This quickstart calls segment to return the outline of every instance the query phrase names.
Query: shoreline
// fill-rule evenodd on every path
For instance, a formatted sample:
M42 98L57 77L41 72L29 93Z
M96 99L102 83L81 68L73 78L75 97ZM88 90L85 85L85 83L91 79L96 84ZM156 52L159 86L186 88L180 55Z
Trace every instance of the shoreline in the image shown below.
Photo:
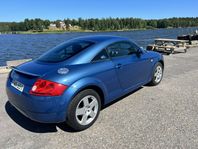
M15 35L20 34L31 34L29 35L34 34L57 34L72 33L92 33L107 32L118 32L137 31L153 30L157 30L161 28L145 29L147 28L141 28L139 29L130 29L114 30L99 30L95 31L91 30L75 30L67 31L63 30L59 31L42 31L44 32L36 31L37 32L33 31L22 31L12 32L0 33L0 35L17 34ZM167 29L174 29L172 28L164 28Z
M37 34L57 34L72 33L94 33L105 32L103 33L110 32L120 32L135 31L140 31L153 30L168 29L178 29L182 27L176 28L169 27L167 28L144 28L134 29L130 29L114 30L69 30L71 31L67 30L47 30L40 32L42 31L21 31L5 32L0 32L0 35L4 35L17 34L28 34L26 35L30 34L28 35ZM193 28L191 27L185 27L182 29L189 28ZM192 27L194 28L198 28L198 26L196 27Z

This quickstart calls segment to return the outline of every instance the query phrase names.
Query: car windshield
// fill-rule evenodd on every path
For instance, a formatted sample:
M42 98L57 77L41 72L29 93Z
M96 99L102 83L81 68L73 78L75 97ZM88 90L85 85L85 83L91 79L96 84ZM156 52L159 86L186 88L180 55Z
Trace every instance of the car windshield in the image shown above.
M54 63L63 61L68 59L80 52L84 50L94 44L94 43L89 41L75 40L76 41L72 41L64 43L52 49L46 53L42 55L37 59L38 61Z

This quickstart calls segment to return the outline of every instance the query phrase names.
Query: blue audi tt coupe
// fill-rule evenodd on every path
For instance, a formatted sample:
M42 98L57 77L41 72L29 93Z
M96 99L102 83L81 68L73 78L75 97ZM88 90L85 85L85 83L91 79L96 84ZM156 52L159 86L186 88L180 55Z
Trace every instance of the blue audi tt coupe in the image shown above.
M99 114L101 107L117 99L122 96L135 90L146 84L155 85L159 84L162 81L164 65L163 57L161 54L151 51L147 51L139 47L127 38L110 36L85 36L67 41L59 45L45 53L36 59L13 68L8 77L6 90L10 103L23 114L32 120L44 123L53 123L66 122L69 126L78 131L83 130L91 126L96 120Z

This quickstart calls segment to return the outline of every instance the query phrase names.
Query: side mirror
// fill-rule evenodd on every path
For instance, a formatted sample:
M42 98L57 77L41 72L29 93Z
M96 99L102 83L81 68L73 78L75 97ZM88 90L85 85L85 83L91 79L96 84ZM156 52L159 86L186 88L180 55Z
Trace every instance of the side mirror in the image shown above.
M138 49L136 53L137 57L138 57L142 56L140 55L143 54L143 51L140 49Z

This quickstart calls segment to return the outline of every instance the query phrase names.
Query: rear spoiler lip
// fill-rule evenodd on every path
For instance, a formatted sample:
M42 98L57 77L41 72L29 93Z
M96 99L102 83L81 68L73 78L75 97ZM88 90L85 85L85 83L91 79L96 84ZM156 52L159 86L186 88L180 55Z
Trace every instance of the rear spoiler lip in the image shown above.
M40 77L40 75L32 73L27 72L17 69L17 67L13 66L9 67L13 70L14 70L20 73L32 76L36 77Z

